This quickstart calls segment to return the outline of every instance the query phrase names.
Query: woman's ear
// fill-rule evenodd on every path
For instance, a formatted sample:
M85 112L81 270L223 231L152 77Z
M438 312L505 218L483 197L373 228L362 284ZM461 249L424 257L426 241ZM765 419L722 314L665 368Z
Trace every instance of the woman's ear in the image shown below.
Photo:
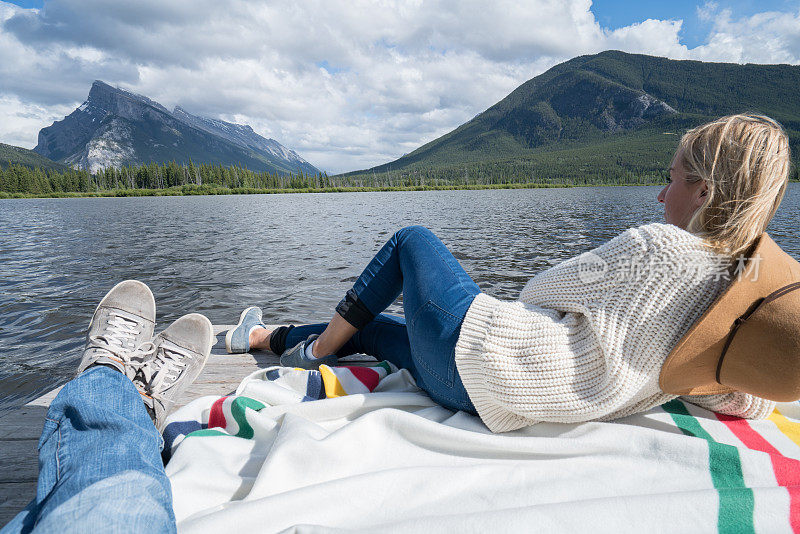
M707 184L704 180L699 180L699 185L695 191L695 202L696 208L701 207L707 200L709 194L709 190Z

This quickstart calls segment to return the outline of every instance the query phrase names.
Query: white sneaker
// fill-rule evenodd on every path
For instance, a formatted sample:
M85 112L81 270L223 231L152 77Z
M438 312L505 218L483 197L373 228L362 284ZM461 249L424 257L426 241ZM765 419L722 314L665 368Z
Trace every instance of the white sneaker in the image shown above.
M151 342L155 325L155 301L151 291L144 283L134 280L126 280L113 287L99 303L90 322L83 356L77 371L78 375L93 365L105 365L116 369L132 379L143 363L150 357L153 347Z
M162 430L166 418L175 406L180 397L201 372L216 340L211 322L201 314L194 313L181 317L153 339L154 352L152 357L145 361L132 381L142 393L144 402L159 431Z

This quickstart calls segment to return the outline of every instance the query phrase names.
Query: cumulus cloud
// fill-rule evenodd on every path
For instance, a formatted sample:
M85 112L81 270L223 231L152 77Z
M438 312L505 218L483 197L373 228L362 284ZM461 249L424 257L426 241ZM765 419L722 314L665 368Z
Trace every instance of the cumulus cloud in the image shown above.
M719 9L717 3L707 3L704 8L704 16L714 24L707 43L692 50L694 58L709 61L727 61L739 63L782 63L797 64L800 60L800 8L796 13L778 12L765 12L737 19L733 15L729 9Z
M95 78L147 95L168 107L178 104L194 113L250 124L256 131L293 148L318 167L335 172L358 169L389 161L443 134L492 105L524 81L573 56L611 49L673 57L731 61L798 62L798 15L771 12L740 20L710 2L702 8L714 27L707 44L690 50L680 43L681 20L646 20L620 29L601 28L591 11L591 0L533 0L528 2L468 0L312 0L307 2L252 0L142 0L135 2L110 2L106 0L47 0L42 10L23 9L0 2L0 141L35 146L38 130L82 101Z
M74 109L72 105L66 104L47 106L22 100L14 95L6 95L0 94L0 118L13 117L13 120L0 122L0 142L18 146L31 146L36 143L36 136L43 125L48 125L55 120L59 120ZM32 133L34 139L31 144Z

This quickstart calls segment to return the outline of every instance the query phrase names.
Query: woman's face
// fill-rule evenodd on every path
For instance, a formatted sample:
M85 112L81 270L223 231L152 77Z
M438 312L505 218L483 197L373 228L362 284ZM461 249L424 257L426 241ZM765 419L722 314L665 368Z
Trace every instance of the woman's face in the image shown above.
M658 195L658 201L664 204L665 216L665 222L685 229L695 211L703 205L708 193L708 189L705 181L690 182L686 180L687 175L683 163L683 158L679 150L673 158L669 171L670 181Z

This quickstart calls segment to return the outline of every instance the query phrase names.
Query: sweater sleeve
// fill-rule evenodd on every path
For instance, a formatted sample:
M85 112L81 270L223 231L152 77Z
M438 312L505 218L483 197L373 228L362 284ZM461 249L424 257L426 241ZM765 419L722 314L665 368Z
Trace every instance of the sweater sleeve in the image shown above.
M589 420L605 414L606 403L613 400L613 392L606 387L604 363L596 358L598 347L585 315L542 308L520 302L502 301L480 293L474 301L463 324L456 348L456 360L460 376L482 420L494 432L506 432L541 421L574 422Z
M769 416L774 410L776 406L776 402L765 399L741 392L732 392L732 393L713 395L700 395L682 396L680 399L709 410L723 414L749 419L763 419Z
M550 268L540 272L531 278L521 292L518 301L547 308L580 313L586 313L588 304L599 302L605 297L616 293L620 287L618 276L629 273L635 266L635 258L646 257L653 247L637 228L632 228L594 249L564 261Z

